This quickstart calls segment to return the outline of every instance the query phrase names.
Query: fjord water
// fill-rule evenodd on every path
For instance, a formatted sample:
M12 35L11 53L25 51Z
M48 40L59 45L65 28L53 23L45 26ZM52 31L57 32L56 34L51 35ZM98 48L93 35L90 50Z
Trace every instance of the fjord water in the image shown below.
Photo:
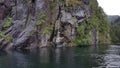
M101 45L103 46L94 47L96 46L86 47L80 47L82 48L76 47L59 48L42 48L38 50L24 51L5 51L7 52L0 51L0 68L110 68L108 67L113 68L111 67L119 68L120 66L120 46L114 45Z

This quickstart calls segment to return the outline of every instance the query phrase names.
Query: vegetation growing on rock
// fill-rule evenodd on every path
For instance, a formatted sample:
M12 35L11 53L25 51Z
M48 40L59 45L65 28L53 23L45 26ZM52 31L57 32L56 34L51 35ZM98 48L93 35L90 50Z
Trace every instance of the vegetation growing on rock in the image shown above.
M0 38L6 39L5 40L6 42L10 42L12 40L11 36L7 35L4 35L0 30Z
M1 37L5 35L2 33L6 32L8 36L9 35L12 36L13 41L9 42L12 43L15 48L25 48L45 47L49 45L50 45L50 43L56 44L52 46L54 46L58 47L67 46L90 45L96 43L100 43L109 42L109 25L106 19L105 20L105 15L102 9L99 7L98 6L97 0L24 0L26 1L20 0L10 1L8 0L8 5L6 6L11 8L11 10L9 10L9 16L4 14L1 14L9 17L6 23L2 22L0 26L5 29L3 31L1 28L1 33ZM2 19L2 16L0 15L1 16L0 18ZM4 21L6 21L7 20L2 20ZM13 22L14 24L11 23Z
M80 4L81 0L65 0L67 5L70 6L70 5L75 6Z
M111 36L111 41L112 41L112 43L114 43L114 44L119 44L120 41L120 16L109 16L110 18L109 20L110 20L111 23L111 25L110 25L110 36ZM111 19L112 18L112 19Z
M7 22L5 22L4 26L3 24L3 29L6 29L11 26L11 25L13 21L13 19L11 18L7 18Z
M101 7L97 7L96 7L96 10L95 8L92 4L91 5L92 10L94 10L92 13L92 16L90 17L92 17L90 21L90 26L94 29L95 29L99 32L98 37L99 41L97 42L102 43L110 43L110 37L109 34L110 30L109 26L110 28L110 23L108 22L107 17L103 11ZM92 3L97 5L97 3L93 3L96 1L94 0L94 1L90 3Z
M39 17L39 19L37 23L35 24L38 26L43 25L41 24L45 23L46 19L45 21L45 14L44 13L40 13L38 17Z
M89 19L86 17L86 21L82 22L83 23L79 25L77 29L78 34L77 35L76 39L72 42L73 44L71 45L75 44L73 45L90 45L95 43L95 42L99 44L108 43L110 43L110 38L109 34L110 30L109 26L110 26L105 14L102 9L103 8L99 7L96 0L92 0L91 2L90 0L90 8L92 9L91 16ZM94 36L92 36L93 33ZM92 35L91 33L92 31Z

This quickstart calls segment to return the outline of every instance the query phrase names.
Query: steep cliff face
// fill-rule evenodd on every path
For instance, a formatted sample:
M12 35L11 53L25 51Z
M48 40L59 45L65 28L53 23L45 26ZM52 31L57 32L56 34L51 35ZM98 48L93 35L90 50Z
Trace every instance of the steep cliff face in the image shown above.
M90 26L89 22L91 18L93 13L95 13L95 10L93 10L98 8L97 0L93 0L94 2L87 0L53 0L1 0L0 3L0 44L1 44L0 47L2 49L19 48L23 48L27 49L40 47L53 46L62 47L60 46L65 46L82 45L87 45L97 43L99 39L98 38L98 33L100 31L94 28L88 26Z

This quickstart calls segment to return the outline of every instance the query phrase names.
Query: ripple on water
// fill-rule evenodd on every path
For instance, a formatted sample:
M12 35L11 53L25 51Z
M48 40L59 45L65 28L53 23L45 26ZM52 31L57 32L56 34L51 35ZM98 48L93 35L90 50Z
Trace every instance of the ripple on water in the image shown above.
M120 46L115 45L111 45L107 51L105 52L107 52L104 58L104 63L106 67L107 68L120 68Z
M120 68L120 56L119 55L109 54L105 56L104 59L105 63L107 68L111 68L115 67L116 68Z

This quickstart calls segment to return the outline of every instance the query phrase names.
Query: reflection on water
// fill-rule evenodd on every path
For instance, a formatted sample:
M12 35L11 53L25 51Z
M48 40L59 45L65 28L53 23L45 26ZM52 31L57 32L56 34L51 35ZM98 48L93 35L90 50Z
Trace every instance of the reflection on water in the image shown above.
M105 46L94 47L96 46L94 46L83 48L74 47L64 48L42 48L38 50L24 51L10 51L4 52L0 51L0 68L113 68L113 67L115 68L119 68L120 66L120 46L113 45L107 46L103 45Z

